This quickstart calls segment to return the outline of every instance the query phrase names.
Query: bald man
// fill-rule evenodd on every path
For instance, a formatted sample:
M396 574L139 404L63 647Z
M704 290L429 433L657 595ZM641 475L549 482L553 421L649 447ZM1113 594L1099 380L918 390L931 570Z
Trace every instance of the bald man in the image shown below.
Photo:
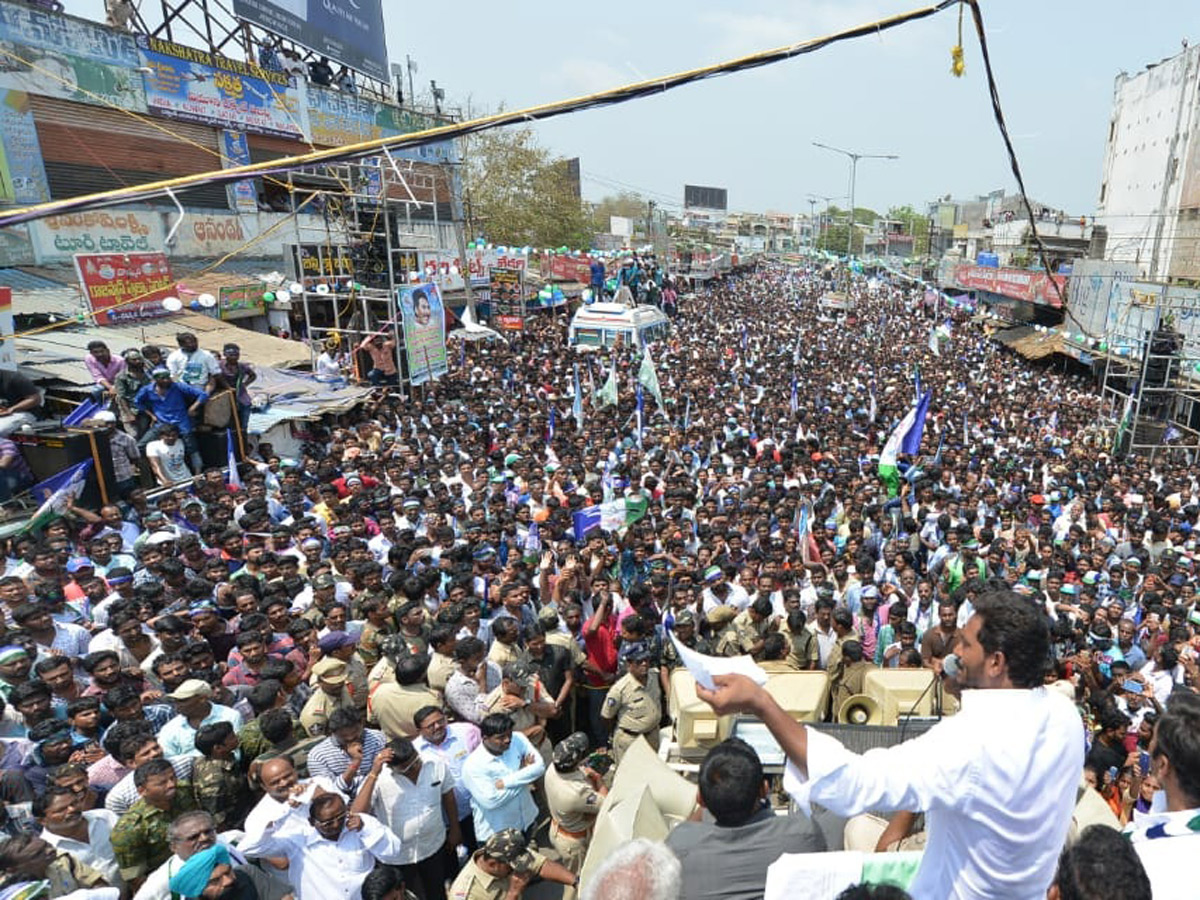
M322 776L300 779L292 762L289 757L275 757L263 763L258 777L266 794L248 814L244 827L246 833L260 833L267 824L282 819L291 808L304 807L304 816L289 817L288 821L305 821L308 806L314 797L324 793L334 793L348 800L331 779Z

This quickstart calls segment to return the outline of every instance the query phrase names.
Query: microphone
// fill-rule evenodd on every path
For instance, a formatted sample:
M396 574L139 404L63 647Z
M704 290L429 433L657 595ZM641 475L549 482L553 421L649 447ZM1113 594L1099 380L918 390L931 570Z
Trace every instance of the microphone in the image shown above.
M903 742L908 723L923 700L939 681L936 676L922 692L902 719L899 740ZM942 659L942 668L940 676L940 680L956 678L962 671L961 663L956 654L951 653ZM939 718L942 716L939 708Z

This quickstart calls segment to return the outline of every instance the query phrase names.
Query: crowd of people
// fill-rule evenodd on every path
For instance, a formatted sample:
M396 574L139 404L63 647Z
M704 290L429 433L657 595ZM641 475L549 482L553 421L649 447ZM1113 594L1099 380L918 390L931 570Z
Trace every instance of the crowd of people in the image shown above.
M189 457L191 427L213 389L244 390L254 371L227 345L219 358L180 334L178 351L88 349L100 396L115 401L108 434L131 449L120 504L76 507L44 528L9 539L0 592L0 887L10 896L269 898L515 898L539 880L574 896L598 812L630 746L669 734L669 674L682 664L674 641L710 656L751 655L768 673L822 670L830 677L830 719L873 667L928 668L952 687L1016 690L1037 700L965 701L951 746L943 728L891 749L904 764L853 768L818 735L791 732L745 683L725 680L704 697L720 710L750 711L771 725L793 764L785 785L801 807L786 817L771 814L762 766L749 746L732 739L712 748L698 772L699 813L658 846L626 848L582 887L583 897L762 897L768 865L781 854L841 849L845 840L807 813L809 800L839 812L896 810L879 839L880 850L929 836L915 897L1150 897L1187 897L1186 854L1200 835L1200 669L1194 533L1200 500L1193 462L1171 452L1149 460L1117 455L1089 379L1012 355L960 312L928 305L924 290L890 278L764 265L679 297L668 279L672 333L652 348L662 405L647 388L639 348L619 346L585 357L568 352L563 320L533 316L514 340L470 345L448 375L407 395L383 386L357 411L311 426L304 454L288 459L261 442L242 466L241 487ZM920 455L901 458L898 488L877 476L881 446L923 393L932 392ZM1063 850L1079 788L1132 837L1112 847L1103 829L1090 829ZM1013 780L1010 765L971 766L1008 744L1045 751ZM137 458L139 439L161 487L148 496ZM853 303L836 315L817 302L834 286ZM835 770L862 774L852 789L821 784ZM584 514L624 500L620 523ZM663 295L625 276L619 282L661 304ZM598 389L615 372L617 401L604 405Z

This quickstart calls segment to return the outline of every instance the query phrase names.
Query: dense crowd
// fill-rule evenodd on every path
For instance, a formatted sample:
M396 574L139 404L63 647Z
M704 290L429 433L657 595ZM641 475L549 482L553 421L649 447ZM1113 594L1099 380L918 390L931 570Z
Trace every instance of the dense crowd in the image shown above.
M10 539L0 588L1 870L7 898L45 882L47 895L237 898L416 897L513 898L538 879L573 891L614 769L639 737L656 747L670 720L665 699L680 643L713 656L751 655L769 672L824 669L830 677L830 719L873 667L944 669L983 598L1001 591L1021 598L1051 632L1043 679L1076 706L1086 782L1116 828L1126 826L1159 898L1181 896L1171 882L1200 824L1200 730L1175 727L1155 745L1157 721L1200 721L1185 700L1200 681L1194 534L1200 502L1193 462L1171 452L1149 460L1118 456L1088 378L1025 361L991 340L973 319L897 279L774 267L722 278L689 296L647 264L652 302L670 301L671 335L651 348L661 406L635 346L572 354L562 318L532 316L516 339L469 345L448 376L405 395L384 386L359 411L312 426L302 455L282 458L260 442L233 487L220 469L201 470L192 427L213 390L233 389L244 422L253 370L231 345L217 358L181 335L179 350L93 348L91 361L114 449L123 448L123 502L94 510L77 506L45 528ZM844 843L801 813L777 817L761 807L763 770L745 744L730 740L712 749L698 776L704 819L671 833L685 898L762 896L766 865L781 853L840 849ZM927 391L931 396L920 455L901 458L898 490L877 476L880 449L895 425ZM885 822L879 849L921 842L923 808ZM1146 877L1135 858L1121 877L1132 898ZM145 451L158 487L148 499L138 457ZM835 288L850 308L830 309L819 301ZM598 399L615 369L617 403ZM584 512L604 508L604 529Z

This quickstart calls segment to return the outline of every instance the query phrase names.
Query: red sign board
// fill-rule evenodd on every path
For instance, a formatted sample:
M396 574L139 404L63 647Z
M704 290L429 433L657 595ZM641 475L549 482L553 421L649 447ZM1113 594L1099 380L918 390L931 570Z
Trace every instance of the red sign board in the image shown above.
M96 323L102 325L118 324L170 315L161 303L163 299L175 293L176 288L166 255L162 253L136 253L132 254L75 254L75 263L81 287L95 316Z
M1000 268L963 264L955 267L953 278L958 287L971 290L982 290L1033 303L1062 308L1062 298L1066 293L1066 277L1017 268Z
M555 255L543 254L541 261L541 271L543 278L553 281L572 281L584 284L590 284L590 267L592 259L587 255L575 256Z

